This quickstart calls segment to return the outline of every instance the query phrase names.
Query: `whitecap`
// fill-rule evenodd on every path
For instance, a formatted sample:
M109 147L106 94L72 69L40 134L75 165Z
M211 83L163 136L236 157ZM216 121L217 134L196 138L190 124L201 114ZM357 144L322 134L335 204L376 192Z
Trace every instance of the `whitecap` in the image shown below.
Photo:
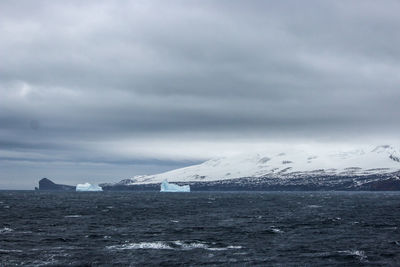
M246 255L249 253L245 252L235 252L237 253L233 253L233 255Z
M243 246L235 246L231 245L226 247L212 247L207 244L203 242L186 242L178 240L176 241L162 241L144 242L130 243L119 245L107 246L106 249L119 250L126 250L145 249L168 250L186 250L201 249L213 251L221 251L231 249L241 249Z
M11 249L11 250L4 249L0 249L0 253L14 253L12 252L16 253L20 253L24 251L21 250L15 250Z
M209 248L205 248L206 250L213 251L224 251L229 249L226 247L220 247L222 248L216 247L211 247Z
M5 228L0 229L0 234L13 232L14 230L10 228L6 227L3 227Z
M225 251L231 249L239 249L239 247L242 248L239 246L229 246L227 247L209 247L205 248L206 250L215 251Z
M202 249L213 251L221 251L231 249L240 249L243 247L241 246L235 246L219 247L212 247L203 242L187 242L177 241L173 241L174 244L178 246L178 250L180 246L181 251L182 250Z
M323 206L317 205L307 205L308 208L320 208Z
M157 241L153 242L147 242L131 243L120 245L109 246L106 248L111 249L122 250L141 249L173 249L173 247L172 247L165 242L160 241Z
M19 231L14 233L23 234L31 234L34 232L30 231Z
M231 249L242 249L242 246L229 246L226 248Z
M367 257L364 251L360 250L347 250L343 251L337 251L342 254L358 257L357 258L361 261L367 261Z
M174 241L172 242L179 247L177 248L183 250L200 249L206 249L210 248L204 243L198 242L185 243L181 241Z
M68 215L63 217L67 218L78 218L83 216L81 215Z
M281 234L285 232L280 229L275 227L276 226L271 226L270 229L273 233L277 233Z

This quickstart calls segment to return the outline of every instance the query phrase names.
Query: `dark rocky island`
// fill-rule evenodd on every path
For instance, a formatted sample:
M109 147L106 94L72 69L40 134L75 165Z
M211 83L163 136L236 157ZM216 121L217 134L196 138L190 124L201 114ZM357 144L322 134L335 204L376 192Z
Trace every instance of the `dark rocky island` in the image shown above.
M51 191L74 191L76 190L76 186L67 185L59 184L54 183L54 182L47 178L42 178L39 182L39 188L35 187L35 190L39 190L44 191L42 190Z

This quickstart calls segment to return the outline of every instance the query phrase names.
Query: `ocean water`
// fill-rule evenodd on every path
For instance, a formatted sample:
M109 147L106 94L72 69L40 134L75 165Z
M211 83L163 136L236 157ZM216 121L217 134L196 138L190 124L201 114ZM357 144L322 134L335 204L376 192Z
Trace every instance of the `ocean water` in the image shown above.
M100 266L186 265L267 266L367 266L400 266L400 193L392 192L256 192L242 193L215 192L199 193L117 192L66 192L0 191L0 266L24 265L41 266L87 265Z

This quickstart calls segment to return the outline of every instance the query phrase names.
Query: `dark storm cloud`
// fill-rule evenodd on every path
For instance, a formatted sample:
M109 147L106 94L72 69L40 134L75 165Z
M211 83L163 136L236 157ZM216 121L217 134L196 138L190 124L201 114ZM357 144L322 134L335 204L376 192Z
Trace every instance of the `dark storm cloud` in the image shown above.
M357 136L369 139L396 138L399 129L400 39L398 32L400 25L400 3L396 1L306 1L253 1L249 3L241 1L70 1L66 2L46 1L0 1L0 145L3 161L34 159L46 161L124 163L145 160L179 161L207 158L210 154L197 153L198 148L189 142L216 140L223 137L234 144L236 139L247 140L299 140L316 139L343 140ZM177 149L177 140L184 140L187 147L183 152ZM125 147L130 151L120 152Z

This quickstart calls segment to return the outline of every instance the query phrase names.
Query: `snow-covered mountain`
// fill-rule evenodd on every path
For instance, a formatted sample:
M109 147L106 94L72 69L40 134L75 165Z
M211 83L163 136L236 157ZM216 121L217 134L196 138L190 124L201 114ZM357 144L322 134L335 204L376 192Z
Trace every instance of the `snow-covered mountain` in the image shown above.
M232 182L237 183L236 181L246 179L246 183L258 182L262 181L272 183L286 183L303 179L303 183L308 183L308 180L318 177L331 177L329 181L335 180L339 180L351 177L354 183L370 182L378 177L392 177L399 178L395 175L400 172L400 151L392 146L388 145L382 145L375 147L358 149L347 151L320 151L317 153L304 150L292 149L276 153L267 152L263 153L245 154L229 157L217 158L206 161L201 164L178 169L154 175L143 175L120 181L120 182L113 185L127 186L131 185L158 184L166 179L171 182L199 183ZM370 179L362 180L363 177L370 177Z

